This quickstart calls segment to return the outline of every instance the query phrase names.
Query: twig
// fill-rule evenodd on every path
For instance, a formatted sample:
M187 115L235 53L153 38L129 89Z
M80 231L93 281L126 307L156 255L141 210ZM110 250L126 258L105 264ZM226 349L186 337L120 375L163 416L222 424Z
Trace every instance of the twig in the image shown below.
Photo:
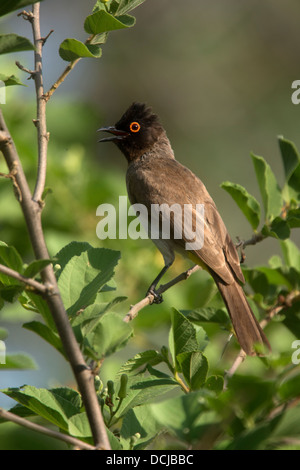
M65 79L79 61L82 58L78 58L73 61L69 63L69 64L65 69L60 76L56 81L51 87L48 92L45 93L43 97L46 103L57 89L64 81Z
M51 29L48 34L44 37L41 38L42 44L42 46L44 46L49 37L54 31L55 30Z
M31 22L33 21L33 13L29 11L28 13L26 10L23 10L23 11L17 14L17 16L22 16L24 20L27 20Z
M21 282L32 288L38 292L42 294L44 294L48 293L52 290L50 286L45 285L31 278L22 275L16 271L4 265L0 264L0 272Z
M247 356L247 354L241 349L239 353L233 363L230 369L227 371L226 372L224 380L224 388L226 388L228 383L228 381L234 374L238 368L240 366Z
M14 413L7 411L0 407L0 416L5 419L25 427L29 429L59 440L66 442L67 444L75 446L75 448L85 450L97 450L97 448L78 439L67 435L60 432L49 429L36 423L30 421L14 414Z
M40 3L35 3L32 8L33 17L32 26L35 49L34 55L35 71L33 78L35 82L37 106L37 116L35 123L38 135L38 169L35 190L34 188L33 200L40 203L41 201L45 185L47 162L47 150L49 135L47 132L46 119L46 102L44 98L43 76L42 69L42 48L45 40L41 38L40 25Z
M242 242L242 248L244 248L249 245L254 245L260 242L266 238L260 231L259 233L253 234L253 236L248 240Z
M22 194L20 189L17 183L16 179L17 169L15 165L8 174L5 174L1 172L0 175L2 177L7 178L12 180L14 191L18 201L20 202L22 199ZM1 130L0 135L0 149L1 147L1 143L6 142L6 144L9 140L9 136L7 139L5 136L5 132L4 134Z
M15 63L18 68L23 71L29 74L28 80L30 79L34 79L35 73L35 71L33 71L25 67L18 61L15 62Z
M260 231L259 233L255 233L251 238L245 241L241 241L238 237L238 243L235 245L237 249L240 249L241 253L241 257L240 261L241 265L245 261L246 257L244 252L244 248L249 245L254 245L260 242L266 238Z
M148 294L148 295L136 304L130 307L129 311L123 319L124 322L128 322L134 319L143 308L153 303L154 297L152 294ZM175 278L169 282L159 287L156 292L157 294L161 294L179 282L187 279L195 272L202 268L195 264L193 267L182 273Z

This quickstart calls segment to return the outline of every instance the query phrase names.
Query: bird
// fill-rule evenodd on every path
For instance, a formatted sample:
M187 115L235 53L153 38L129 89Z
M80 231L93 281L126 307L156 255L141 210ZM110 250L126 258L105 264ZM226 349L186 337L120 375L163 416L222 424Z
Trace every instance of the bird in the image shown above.
M128 163L126 181L128 196L131 204L143 204L147 209L149 217L148 230L150 234L151 220L151 207L168 207L191 208L192 229L196 227L197 216L202 222L203 238L201 246L189 245L185 229L187 225L183 216L178 218L169 211L170 237L162 237L161 225L157 236L151 238L163 256L164 266L147 291L154 295L154 303L160 303L163 299L156 292L157 284L174 261L176 251L191 260L209 273L215 282L229 314L237 341L247 355L265 355L265 351L270 351L271 347L247 300L242 286L245 282L237 250L228 232L215 203L201 180L195 174L176 159L166 132L157 114L145 103L133 102L114 126L102 127L97 131L107 132L110 136L102 138L98 142L113 142L124 155ZM162 211L159 218L162 225L168 215L166 211ZM203 214L198 213L198 207L203 207ZM174 236L179 227L181 232Z

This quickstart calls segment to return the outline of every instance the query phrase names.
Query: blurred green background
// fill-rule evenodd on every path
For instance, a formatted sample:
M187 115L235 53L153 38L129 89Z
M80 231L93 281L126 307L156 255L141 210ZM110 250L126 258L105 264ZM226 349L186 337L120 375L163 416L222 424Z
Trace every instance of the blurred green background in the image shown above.
M135 28L111 33L103 49L102 59L82 59L50 100L47 109L48 129L50 133L47 185L52 191L47 196L43 218L46 238L51 256L71 240L84 240L95 246L103 246L122 251L122 257L116 272L117 294L129 297L120 307L126 313L130 305L141 299L150 283L163 265L161 256L148 240L99 240L96 235L96 209L100 203L118 204L118 196L126 194L125 178L126 162L114 145L97 143L97 127L115 123L128 106L135 100L146 102L159 114L170 139L177 159L189 167L202 179L215 201L233 238L251 238L251 228L229 195L218 186L227 180L241 184L260 201L260 196L249 152L261 155L269 162L280 183L284 180L276 136L283 135L300 147L299 125L300 107L291 103L292 82L300 78L300 37L299 28L300 6L298 0L226 0L191 0L184 2L177 0L147 0L133 13L137 20ZM211 281L202 273L198 273L186 282L165 293L163 305L146 308L135 322L137 334L120 356L114 356L104 368L104 377L111 377L121 364L137 350L160 347L167 342L170 306L174 305L181 310L199 306L198 298L212 295ZM8 305L0 313L1 326L7 327L9 334L6 343L8 352L24 351L34 357L39 367L37 371L1 372L0 387L17 386L27 383L38 386L50 386L73 381L72 376L63 360L30 332L22 330L20 324L31 317L15 305ZM19 76L28 87L8 87L3 112L32 186L35 178L36 154L36 134L31 121L35 116L34 83L15 67L16 59L31 69L33 65L32 52L0 56L0 72ZM71 36L84 41L83 19L91 12L94 1L71 1L45 0L41 5L41 26L43 35L54 29L44 48L44 79L46 91L67 65L59 58L58 48L63 39ZM26 261L33 258L21 213L13 195L9 180L0 179L0 239L16 246ZM249 266L266 263L269 257L279 250L277 241L268 241L263 244L248 248L246 261ZM16 14L1 18L0 33L14 32L32 39L30 25ZM179 258L166 277L166 281L189 266ZM228 335L221 332L220 348L210 354L218 356ZM199 292L199 276L207 282L207 290ZM0 405L9 407L12 401L0 396ZM4 161L0 158L0 171L6 172ZM0 447L7 448L3 440Z

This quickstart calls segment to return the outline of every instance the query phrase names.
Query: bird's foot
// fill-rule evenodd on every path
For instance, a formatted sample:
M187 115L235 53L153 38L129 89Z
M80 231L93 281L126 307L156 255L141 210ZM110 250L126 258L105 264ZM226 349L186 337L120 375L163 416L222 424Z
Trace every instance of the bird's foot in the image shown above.
M159 294L156 292L154 287L150 287L147 292L146 296L150 295L149 294L153 296L154 298L152 302L152 303L159 304L163 302L163 298L161 294Z

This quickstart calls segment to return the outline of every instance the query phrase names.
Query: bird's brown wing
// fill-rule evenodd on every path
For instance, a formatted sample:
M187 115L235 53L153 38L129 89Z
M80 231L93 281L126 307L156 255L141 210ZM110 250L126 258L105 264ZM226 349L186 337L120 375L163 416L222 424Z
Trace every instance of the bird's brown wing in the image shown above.
M168 158L158 157L150 162L144 161L138 162L127 171L127 186L130 203L140 203L146 206L150 215L151 211L151 204L166 204L170 206L175 204L192 206L193 227L195 230L196 210L196 204L204 204L204 236L202 249L186 252L195 262L200 261L221 278L224 282L229 284L234 281L234 272L239 281L245 282L240 266L237 252L214 202L202 182L188 169L175 160ZM173 248L183 252L188 241L183 230L181 239L169 240ZM170 217L171 235L176 227L176 221L175 217ZM169 215L162 212L162 217Z

